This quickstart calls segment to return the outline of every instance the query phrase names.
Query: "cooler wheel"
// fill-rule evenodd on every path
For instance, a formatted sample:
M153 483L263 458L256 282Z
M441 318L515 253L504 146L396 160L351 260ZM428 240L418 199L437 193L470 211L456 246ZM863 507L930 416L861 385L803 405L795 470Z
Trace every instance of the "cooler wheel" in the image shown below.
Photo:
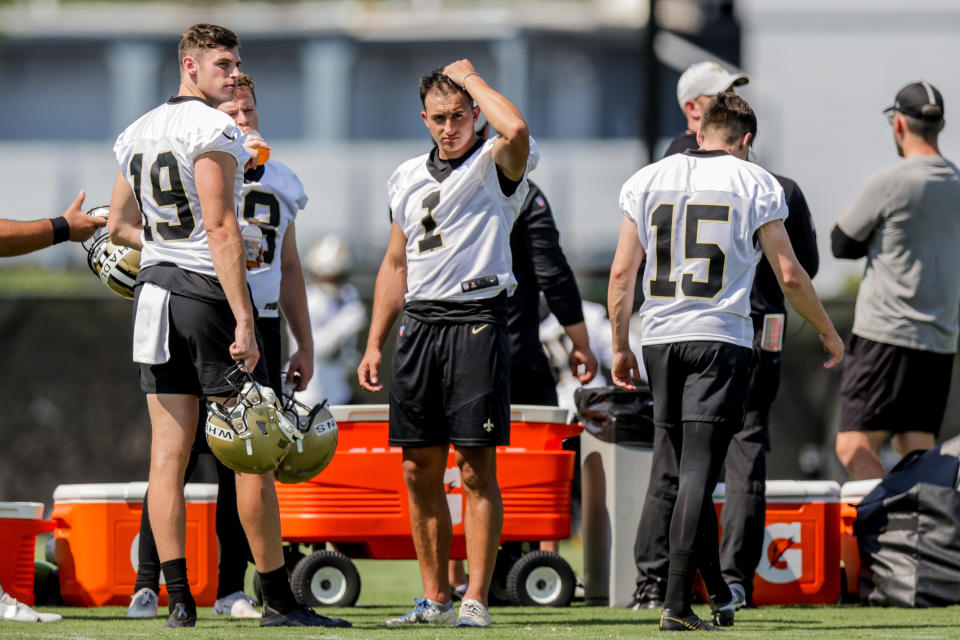
M291 587L297 600L309 606L346 607L354 605L358 598L361 585L360 575L352 561L342 553L330 550L319 550L305 557L296 564L291 576Z
M571 567L562 557L555 553L537 550L530 552L520 557L512 566L507 576L506 585L512 604L519 606L564 607L569 605L572 599L576 583L576 577Z

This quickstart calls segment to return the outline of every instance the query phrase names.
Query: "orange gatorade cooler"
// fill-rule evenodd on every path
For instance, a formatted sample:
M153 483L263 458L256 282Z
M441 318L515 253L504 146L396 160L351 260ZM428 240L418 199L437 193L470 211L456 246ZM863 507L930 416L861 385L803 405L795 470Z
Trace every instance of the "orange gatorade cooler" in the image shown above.
M415 557L408 512L408 494L402 475L402 448L388 446L388 405L345 405L329 407L338 424L338 448L329 466L313 480L297 484L277 484L283 540L296 543L331 542L342 552L353 558L398 559ZM497 474L504 507L503 541L556 540L567 538L570 532L570 485L574 469L574 452L562 450L562 440L580 433L582 426L566 424L567 411L558 408L515 405L511 408L511 446L497 447ZM465 558L464 517L464 497L459 471L451 448L443 481L453 526L451 558Z
M766 482L766 513L763 549L754 580L754 602L758 605L789 604L815 604L836 603L841 595L840 544L840 484L830 481L775 481ZM721 503L725 496L724 486L719 484L714 494L714 502Z
M0 584L6 592L19 601L29 605L34 605L34 559L37 534L54 530L54 521L43 521L44 504L32 502L0 502Z
M859 601L858 581L860 565L858 542L853 530L853 526L857 515L857 506L861 500L875 488L880 482L880 478L848 482L842 485L840 495L841 500L840 509L840 545L844 576L845 596L852 601Z
M128 605L133 592L139 560L138 546L142 505L147 486L146 481L132 483L59 485L54 492L55 552L63 601L70 606ZM205 606L212 605L216 598L218 550L215 527L217 484L187 484L185 488L186 506L186 558L191 590L198 605ZM161 584L160 604L166 604L166 590Z

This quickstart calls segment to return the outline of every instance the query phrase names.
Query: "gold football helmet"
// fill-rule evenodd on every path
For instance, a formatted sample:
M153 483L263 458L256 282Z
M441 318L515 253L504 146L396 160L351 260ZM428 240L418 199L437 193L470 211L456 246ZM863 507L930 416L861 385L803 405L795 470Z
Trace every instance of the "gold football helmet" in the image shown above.
M297 441L274 471L274 476L278 481L289 484L304 482L315 477L330 463L335 452L338 440L338 427L325 401L311 408L295 399L292 389L283 389L283 413L298 430L303 437Z
M283 413L279 400L272 388L257 383L241 363L230 369L226 377L238 394L229 407L217 402L208 402L208 413L205 430L207 441L213 454L227 467L237 472L259 474L273 471L292 447L293 443L302 439L302 435Z
M113 244L105 227L97 230L93 236L82 244L87 252L87 263L92 272L111 290L124 298L133 299L135 282L140 269L140 252L134 249ZM109 206L99 206L87 211L88 215L108 218Z

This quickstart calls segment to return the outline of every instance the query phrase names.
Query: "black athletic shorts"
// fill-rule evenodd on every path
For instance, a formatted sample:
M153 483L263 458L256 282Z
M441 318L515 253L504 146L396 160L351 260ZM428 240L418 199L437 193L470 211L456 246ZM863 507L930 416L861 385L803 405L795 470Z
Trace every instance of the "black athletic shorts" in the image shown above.
M515 360L511 367L511 403L548 406L558 406L557 382L546 356L542 355L531 362L519 363Z
M265 363L270 387L279 395L282 390L282 352L281 325L280 317L274 318L257 318L256 325L262 339L261 361Z
M392 379L390 387L389 445L404 447L424 447L449 443L466 447L489 447L509 444L510 416L509 341L506 326L491 322L452 322L428 323L414 318L405 312L402 317L392 362Z
M945 411L952 373L954 355L914 349L877 342L853 334L847 349L841 379L840 431L886 431L897 433L908 431L926 432L938 435Z
M738 430L743 422L748 395L748 380L752 349L718 341L689 341L642 346L642 355L652 391L654 420L655 426L670 427L691 421L725 423Z
M230 358L229 347L234 342L236 321L227 301L216 302L204 301L171 293L169 300L169 342L170 358L166 363L155 365L140 364L141 389L146 393L163 394L188 394L200 396L231 396L235 392L225 378L225 373L237 363ZM260 384L268 384L262 339L257 331L257 341L261 356L253 376ZM139 286L135 287L134 318L139 293L143 288Z

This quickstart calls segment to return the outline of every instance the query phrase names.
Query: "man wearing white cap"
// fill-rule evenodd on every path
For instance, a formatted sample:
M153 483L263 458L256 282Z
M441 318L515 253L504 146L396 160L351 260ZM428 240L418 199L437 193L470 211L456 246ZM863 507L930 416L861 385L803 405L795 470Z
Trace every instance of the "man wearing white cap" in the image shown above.
M719 93L749 83L748 77L741 73L732 74L718 63L711 61L702 61L689 66L680 77L677 87L677 100L687 120L687 130L673 141L665 154L667 156L681 152L686 149L697 149L696 133L700 128L700 122L705 108L709 101Z

